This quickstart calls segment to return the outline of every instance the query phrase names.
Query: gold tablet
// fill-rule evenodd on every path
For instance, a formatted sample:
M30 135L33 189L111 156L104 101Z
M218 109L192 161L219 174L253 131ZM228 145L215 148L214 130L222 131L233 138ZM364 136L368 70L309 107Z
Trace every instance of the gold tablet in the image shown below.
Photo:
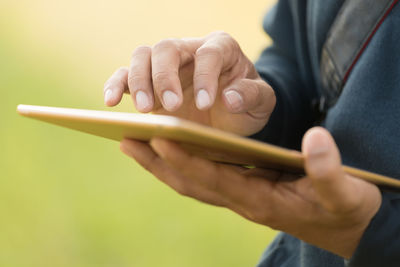
M304 170L303 158L300 152L279 147L226 132L196 123L171 116L114 112L65 108L24 105L20 105L16 108L19 114L57 125L118 141L127 138L144 141L148 141L153 137L162 137L176 142L191 153L215 161L246 166L277 169L283 171L302 174ZM400 181L392 178L349 167L342 166L347 173L379 185L395 188L400 188Z

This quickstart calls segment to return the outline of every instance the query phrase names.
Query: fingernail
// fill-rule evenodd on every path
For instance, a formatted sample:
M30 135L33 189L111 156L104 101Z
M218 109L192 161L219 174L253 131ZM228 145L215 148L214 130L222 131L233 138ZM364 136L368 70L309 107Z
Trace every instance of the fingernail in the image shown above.
M329 146L326 141L326 140L318 138L314 138L310 140L309 146L307 150L306 164L308 167L308 173L313 177L324 177L332 163L332 158L328 155L330 155L330 151Z
M315 132L314 131L313 136L309 137L309 146L308 153L310 157L319 157L324 155L328 153L330 149L330 147L327 138L319 133L320 132Z
M146 93L140 90L136 92L136 106L138 110L144 110L150 106L150 100Z
M234 111L240 108L243 103L243 99L241 95L237 92L233 90L228 90L230 91L225 92L225 97L228 103Z
M164 107L168 110L173 110L176 106L177 105L179 100L177 94L176 94L173 92L168 90L164 92L162 96L164 104Z
M313 148L309 151L309 155L312 157L319 157L327 153L329 149L328 148L327 146L318 146Z
M105 93L104 100L106 104L109 103L112 97L112 91L111 89L107 89Z
M198 109L202 109L209 106L211 102L210 97L207 91L203 89L202 89L198 91L196 101L196 105Z

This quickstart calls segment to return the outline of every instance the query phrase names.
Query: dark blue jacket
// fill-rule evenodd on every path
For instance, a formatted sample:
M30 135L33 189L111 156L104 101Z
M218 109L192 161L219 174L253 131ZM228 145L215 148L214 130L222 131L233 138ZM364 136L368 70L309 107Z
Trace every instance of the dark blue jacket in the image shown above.
M331 132L341 152L342 159L344 164L394 177L400 178L400 4L395 5L378 29L353 67L335 104L330 106L322 122L317 123L321 117L313 103L327 94L321 81L321 52L329 31L344 1L340 0L280 0L276 6L268 13L264 21L264 28L273 40L273 45L265 50L257 62L256 67L260 74L275 90L277 97L277 105L267 126L255 138L290 148L299 148L302 136L307 129L317 124L321 124ZM354 255L349 261L301 241L284 233L279 234L263 255L259 266L295 267L300 266L308 267L343 266L359 267L380 266L388 267L400 265L400 194L382 192L383 199L382 206L368 227Z

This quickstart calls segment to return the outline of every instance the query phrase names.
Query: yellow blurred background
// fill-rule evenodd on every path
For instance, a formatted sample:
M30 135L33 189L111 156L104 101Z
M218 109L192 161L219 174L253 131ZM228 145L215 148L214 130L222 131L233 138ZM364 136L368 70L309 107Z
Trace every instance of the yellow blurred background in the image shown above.
M118 143L22 118L15 114L16 105L20 103L81 108L111 110L103 106L102 84L116 68L128 64L131 52L140 44L153 44L166 37L202 36L214 30L224 30L236 38L247 55L253 60L269 42L261 27L262 17L274 1L269 0L237 1L207 0L200 1L180 0L130 0L63 0L0 0L0 243L0 266L238 266L254 266L266 245L272 240L274 234L272 230L249 222L227 210L208 206L180 196L159 182L120 152ZM135 112L127 96L121 105L113 110Z

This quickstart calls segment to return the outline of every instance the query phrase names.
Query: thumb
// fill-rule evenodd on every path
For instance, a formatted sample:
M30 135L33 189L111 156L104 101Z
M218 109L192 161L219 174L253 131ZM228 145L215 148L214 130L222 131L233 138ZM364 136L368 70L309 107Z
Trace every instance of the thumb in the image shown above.
M354 185L351 180L343 171L339 151L332 137L329 132L321 127L314 127L307 132L303 138L302 149L305 159L305 170L307 175L311 180L318 199L323 207L330 212L345 212L353 209L357 201L354 191Z
M225 105L231 113L248 113L257 118L267 119L272 112L275 106L276 99L275 94L272 88L264 81L260 79L248 79L244 78L235 81L228 86L223 91L223 100Z

